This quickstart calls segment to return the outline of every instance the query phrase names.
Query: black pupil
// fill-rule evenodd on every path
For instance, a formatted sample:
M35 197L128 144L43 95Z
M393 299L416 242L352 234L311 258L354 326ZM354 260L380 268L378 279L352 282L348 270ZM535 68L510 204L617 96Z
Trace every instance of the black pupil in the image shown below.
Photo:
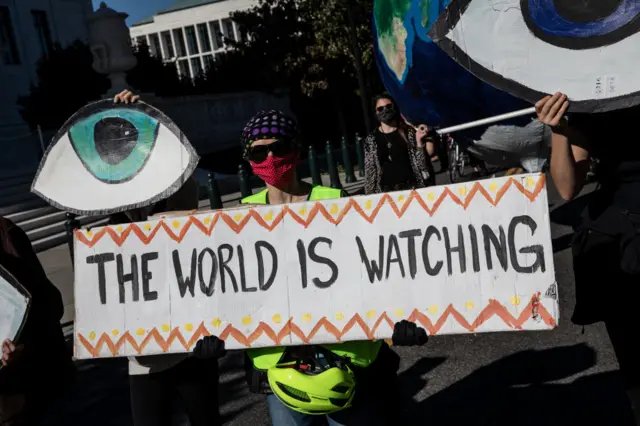
M138 142L138 131L132 123L122 118L116 117L111 117L100 120L94 127L94 142L96 149L102 160L108 164L113 165L118 164L131 154Z
M554 0L553 2L558 14L569 21L577 23L584 23L591 22L606 18L615 12L621 4L623 0L604 1L605 0Z

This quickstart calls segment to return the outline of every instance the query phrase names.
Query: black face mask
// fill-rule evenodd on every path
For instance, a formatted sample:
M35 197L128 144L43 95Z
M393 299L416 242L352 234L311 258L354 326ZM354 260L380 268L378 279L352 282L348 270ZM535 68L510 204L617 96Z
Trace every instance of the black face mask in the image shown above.
M379 121L385 124L390 124L394 123L397 119L397 114L392 104L387 106L380 108L376 110L376 115Z

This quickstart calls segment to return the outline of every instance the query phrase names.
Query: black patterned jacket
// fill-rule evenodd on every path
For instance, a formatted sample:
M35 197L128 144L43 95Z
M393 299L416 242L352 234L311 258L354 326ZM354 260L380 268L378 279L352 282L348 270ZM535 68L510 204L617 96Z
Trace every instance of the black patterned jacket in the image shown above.
M430 160L427 155L425 146L418 148L416 141L416 133L414 128L407 126L405 130L408 138L409 156L417 184L417 188L422 188L433 184L434 175ZM365 163L365 194L374 194L383 192L381 186L382 169L379 160L375 132L371 132L366 138L364 143Z

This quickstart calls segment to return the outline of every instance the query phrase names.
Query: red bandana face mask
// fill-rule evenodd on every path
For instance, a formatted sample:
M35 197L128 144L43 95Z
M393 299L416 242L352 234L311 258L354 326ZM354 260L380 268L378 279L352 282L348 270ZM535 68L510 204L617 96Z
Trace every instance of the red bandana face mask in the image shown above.
M294 176L296 166L298 165L299 158L297 153L293 152L282 157L277 157L273 155L268 156L266 160L260 163L250 162L253 172L267 184L281 189L285 187L290 183Z

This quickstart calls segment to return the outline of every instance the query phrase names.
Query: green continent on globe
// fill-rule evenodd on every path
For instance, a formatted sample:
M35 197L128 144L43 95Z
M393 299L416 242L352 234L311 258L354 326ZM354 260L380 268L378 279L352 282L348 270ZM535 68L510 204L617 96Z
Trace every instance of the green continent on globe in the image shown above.
M407 67L406 50L405 42L407 38L408 34L404 24L405 17L411 5L411 0L376 0L374 4L374 13L377 30L379 49L383 56L387 64L393 71L398 80L401 80Z

